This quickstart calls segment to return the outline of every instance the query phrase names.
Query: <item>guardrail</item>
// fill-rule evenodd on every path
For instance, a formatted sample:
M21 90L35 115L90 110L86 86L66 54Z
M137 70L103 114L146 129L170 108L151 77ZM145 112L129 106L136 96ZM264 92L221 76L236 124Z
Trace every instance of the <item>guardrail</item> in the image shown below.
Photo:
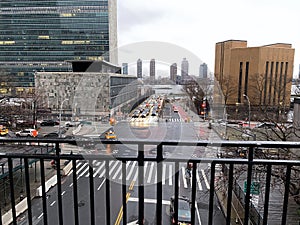
M31 188L29 182L29 161L33 159L38 160L40 164L41 184L41 189L38 193L41 195L43 212L43 220L44 224L48 224L48 219L54 215L49 215L46 203L47 199L47 191L45 175L45 161L53 159L56 163L56 179L58 211L58 219L60 225L64 225L63 212L61 160L69 160L72 166L68 165L68 170L72 171L73 193L73 202L74 224L79 225L78 195L77 172L77 162L83 160L90 163L88 168L89 174L89 190L90 224L96 224L95 194L92 161L95 160L102 160L105 164L105 175L109 178L109 163L114 160L121 161L122 181L122 191L123 225L127 224L127 196L126 171L127 173L126 163L130 161L135 161L138 165L138 220L141 225L144 218L144 168L145 162L156 162L157 178L156 190L157 194L156 205L156 224L162 224L162 192L163 194L162 183L163 163L171 162L175 165L174 184L173 188L175 197L174 206L174 211L177 212L178 208L179 184L179 165L188 161L193 164L191 186L191 224L195 224L196 185L197 185L196 175L197 169L201 164L210 164L208 219L207 224L211 225L214 224L214 212L215 196L218 195L219 188L218 179L226 176L223 195L226 195L226 201L222 202L227 225L231 224L233 212L232 203L234 184L236 180L235 173L235 167L245 166L246 179L243 215L238 215L242 220L243 224L249 224L251 220L253 204L251 202L251 196L254 167L258 165L265 167L264 206L260 224L267 225L270 216L269 212L270 200L270 185L272 177L272 168L281 166L284 173L285 180L283 184L283 201L281 207L281 225L288 224L288 206L290 194L291 174L292 168L300 166L300 160L267 160L254 158L256 148L289 148L300 149L300 142L259 142L249 141L245 142L237 141L191 141L187 142L183 141L129 141L98 141L104 144L127 145L136 145L138 150L136 156L124 157L116 156L112 159L111 155L87 154L78 155L70 154L66 155L60 153L60 144L65 143L76 144L76 140L44 139L30 139L30 142L47 143L54 143L56 152L53 154L20 154L8 153L0 154L0 158L6 158L9 173L8 180L10 189L11 209L9 222L3 220L2 208L0 208L0 213L1 217L0 224L6 224L11 222L16 225L18 215L24 211L24 207L20 212L16 204L13 174L14 176L13 160L24 160L26 199L26 206L29 225L33 224ZM164 157L164 148L167 146L201 146L206 147L206 146L223 148L232 147L248 147L248 159L202 158L169 158ZM111 184L109 179L106 179L105 183L106 225L111 224L111 201L109 192ZM156 156L151 156L145 155L146 146L156 146ZM28 142L28 139L8 139L3 141L4 144L24 142ZM225 175L218 168L224 164L229 168ZM178 220L178 214L175 212L174 219L176 225Z

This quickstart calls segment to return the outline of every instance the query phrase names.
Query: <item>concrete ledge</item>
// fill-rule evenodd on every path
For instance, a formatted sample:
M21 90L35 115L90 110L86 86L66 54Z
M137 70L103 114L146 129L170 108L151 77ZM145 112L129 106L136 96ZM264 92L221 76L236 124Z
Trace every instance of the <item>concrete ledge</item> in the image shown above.
M55 175L52 177L47 181L46 180L45 187L47 193L49 189L57 184L57 175ZM41 197L42 195L42 187L41 185L38 189L37 187L36 193L36 197Z
M27 198L28 197L24 198L21 202L16 205L16 215L17 217L21 214L26 211L28 207L27 204ZM12 209L9 210L9 211L2 216L2 221L3 225L8 225L12 223L13 222L12 213Z

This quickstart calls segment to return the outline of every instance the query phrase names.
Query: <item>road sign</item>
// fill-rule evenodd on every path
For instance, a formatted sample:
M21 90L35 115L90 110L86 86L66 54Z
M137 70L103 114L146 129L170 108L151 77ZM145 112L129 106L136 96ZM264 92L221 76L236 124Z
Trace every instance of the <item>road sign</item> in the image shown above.
M250 186L250 194L259 195L260 193L260 183L256 181L252 181L251 185ZM246 194L247 186L247 182L245 179L244 184L244 191Z

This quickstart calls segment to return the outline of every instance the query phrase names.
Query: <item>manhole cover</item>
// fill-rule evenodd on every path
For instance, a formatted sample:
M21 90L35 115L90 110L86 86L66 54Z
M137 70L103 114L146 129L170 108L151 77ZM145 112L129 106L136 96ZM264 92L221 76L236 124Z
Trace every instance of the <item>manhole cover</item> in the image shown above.
M81 201L78 203L78 207L81 207L85 205L85 202L84 201Z

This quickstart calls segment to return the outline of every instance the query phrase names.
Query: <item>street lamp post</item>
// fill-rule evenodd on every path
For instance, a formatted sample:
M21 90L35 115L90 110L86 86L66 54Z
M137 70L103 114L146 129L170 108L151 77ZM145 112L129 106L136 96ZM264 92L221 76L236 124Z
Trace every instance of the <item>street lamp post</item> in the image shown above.
M59 132L58 133L60 139L61 136L61 117L63 104L64 102L70 100L68 99L64 99L61 103L60 107L59 116Z
M251 110L250 101L247 95L245 94L242 95L247 99L248 103L248 118L249 130L250 128L250 112Z

